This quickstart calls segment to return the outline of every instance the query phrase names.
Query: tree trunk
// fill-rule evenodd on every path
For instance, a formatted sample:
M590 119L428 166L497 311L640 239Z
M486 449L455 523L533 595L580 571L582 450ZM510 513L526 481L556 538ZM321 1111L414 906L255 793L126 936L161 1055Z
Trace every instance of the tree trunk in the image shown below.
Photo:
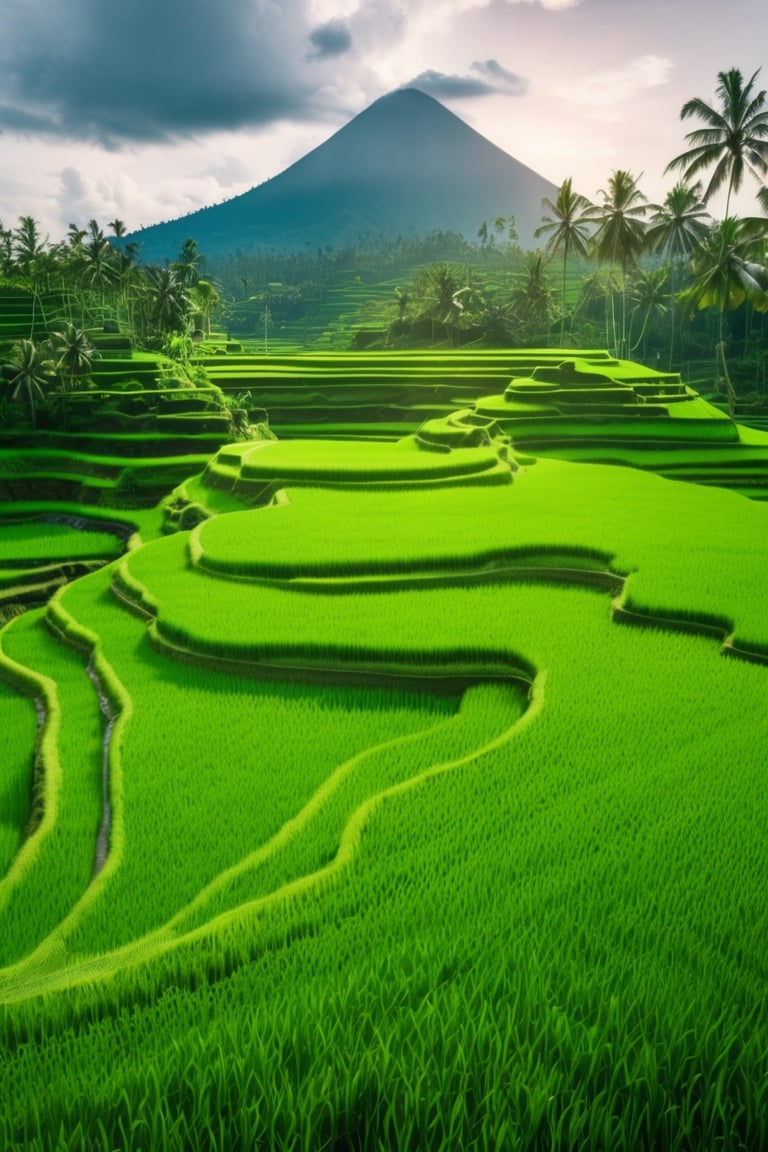
M735 422L735 409L736 395L729 374L725 353L725 347L723 337L723 333L722 312L721 311L720 328L720 338L716 346L716 354L720 372L725 382L729 414L730 419Z

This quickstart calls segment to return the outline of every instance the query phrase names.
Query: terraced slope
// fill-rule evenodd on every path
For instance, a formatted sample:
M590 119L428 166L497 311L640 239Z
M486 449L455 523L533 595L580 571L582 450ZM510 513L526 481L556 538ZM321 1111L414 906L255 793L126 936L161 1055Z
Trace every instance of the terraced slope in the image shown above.
M58 591L45 610L27 613L0 632L2 690L20 724L4 769L0 914L2 946L0 1144L10 1149L79 1148L284 1148L663 1147L680 1152L763 1147L768 1140L765 932L768 825L764 801L768 686L768 612L764 595L768 506L712 486L671 482L635 468L533 458L519 451L514 425L465 407L437 418L401 444L320 443L312 438L227 446L188 488L203 516L194 528L151 540ZM742 441L707 445L736 455Z
M120 553L132 531L131 526L113 519L76 517L42 512L24 517L18 515L24 511L24 504L11 506L15 517L3 521L0 533L0 615L10 616L27 604L43 603L62 585L107 563ZM39 503L29 511L42 507Z
M210 356L205 359L207 371L223 389L245 393L269 412L270 424L281 438L335 437L394 440L417 434L421 443L454 445L470 443L486 429L491 436L506 434L519 452L600 463L625 463L669 476L728 487L760 500L768 495L768 438L758 430L736 426L720 409L706 402L675 373L660 372L629 361L618 361L602 350L520 349L497 351L464 349L456 352L385 352Z
M668 482L630 470L540 460L503 485L392 489L287 487L287 501L276 507L226 514L133 551L123 560L60 591L43 618L30 616L3 636L5 668L36 695L47 676L43 819L0 889L7 917L35 902L36 915L21 918L0 979L7 1036L27 1034L37 993L48 990L50 1028L132 1002L139 1036L152 1026L170 1039L178 1025L156 993L180 981L201 1047L222 1041L217 1012L202 1024L192 986L212 980L212 1004L227 994L236 1020L247 1003L266 1004L276 955L294 975L259 1026L264 1054L231 1035L224 1046L266 1073L266 1052L295 1018L322 1020L335 1039L321 1043L338 1087L321 1089L320 1036L301 1024L302 1068L280 1060L256 1106L236 1080L219 1120L221 1132L299 1132L281 1093L301 1090L304 1140L402 1141L404 1129L468 1146L472 1131L497 1132L503 1084L514 1085L512 1114L527 1148L552 1130L585 1139L598 1113L620 1136L682 1148L679 1133L697 1125L703 1139L761 1138L759 999L765 839L762 812L767 669L719 657L712 639L659 630L660 624L736 633L737 645L756 659L768 650L768 620L760 593L766 558L765 508L728 493ZM188 1102L176 1116L146 1101L146 1049L109 1124L148 1133L182 1148L217 1062L187 1064ZM96 1132L96 1093L89 1085L101 1034L120 1027L105 1016L97 1031L79 1026L80 1089L45 1043L48 1088L66 1131ZM109 833L106 858L95 866L104 800L98 745L74 767L66 735L100 699L85 670L87 653L116 720L108 746ZM29 1102L38 1076L22 1046L5 1065L7 1139L37 1140ZM373 995L355 1044L349 993L365 970ZM611 597L619 600L657 628L621 628L611 619ZM373 1074L375 1035L394 1053L401 1072ZM548 1094L537 1106L527 1094L529 1060L537 1063ZM311 465L323 467L316 444L293 444L283 454ZM516 1005L486 1023L471 1015L481 1002ZM453 1025L429 1026L424 1013L425 993ZM166 1094L182 1068L168 1057L158 1065ZM430 1076L422 1104L405 1088L418 1074ZM391 1016L392 980L402 989L402 1010ZM471 1054L494 1035L499 1043L482 1060ZM724 1047L739 1055L713 1066L711 1053ZM394 462L410 458L398 446L380 447ZM706 1067L708 1088L686 1094ZM82 657L61 646L55 635L83 649ZM68 811L91 824L78 834ZM306 972L325 973L324 992Z

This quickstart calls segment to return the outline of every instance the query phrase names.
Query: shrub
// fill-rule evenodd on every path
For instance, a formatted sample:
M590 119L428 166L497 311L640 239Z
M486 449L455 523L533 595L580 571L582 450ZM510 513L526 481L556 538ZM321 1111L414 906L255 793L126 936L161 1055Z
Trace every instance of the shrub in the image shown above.
M137 474L132 468L126 467L120 473L113 489L113 494L118 507L129 508L138 506L140 490L140 486Z
M178 528L183 531L191 530L203 521L209 518L209 513L200 503L192 502L187 505L180 513L178 520Z

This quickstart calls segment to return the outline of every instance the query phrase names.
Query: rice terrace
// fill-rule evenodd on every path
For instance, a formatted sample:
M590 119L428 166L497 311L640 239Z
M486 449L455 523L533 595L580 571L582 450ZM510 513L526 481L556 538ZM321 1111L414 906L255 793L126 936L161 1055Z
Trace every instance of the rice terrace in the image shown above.
M312 257L313 288L291 289L288 264L215 265L205 280L194 240L168 266L139 266L118 227L111 245L94 221L58 251L45 247L27 216L9 236L0 299L3 391L0 395L0 712L0 1149L25 1150L544 1150L703 1152L768 1148L768 776L768 415L759 384L766 330L758 291L721 304L677 280L654 309L637 287L660 269L658 245L590 271L591 251L522 253L509 229L435 265L418 249ZM744 226L737 239L754 264L766 241ZM664 277L683 275L672 253Z

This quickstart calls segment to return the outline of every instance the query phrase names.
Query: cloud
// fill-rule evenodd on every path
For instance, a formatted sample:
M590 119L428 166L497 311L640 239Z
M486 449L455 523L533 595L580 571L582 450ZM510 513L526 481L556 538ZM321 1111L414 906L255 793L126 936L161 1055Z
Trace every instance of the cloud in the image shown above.
M110 148L129 142L161 141L222 128L265 125L287 118L314 120L323 112L312 100L318 84L325 81L324 58L339 51L342 28L331 23L314 29L319 58L310 76L305 61L306 42L313 35L305 10L306 0L222 0L215 6L208 0L134 0L123 3L105 3L101 0L70 0L60 11L47 0L5 0L4 24L0 47L0 127L19 133L93 141Z
M56 124L50 117L34 114L25 109L9 105L0 104L0 130L5 129L22 133L50 133L56 131Z
M486 78L487 83L491 86L493 91L502 92L515 95L522 94L527 88L527 79L502 67L495 58L484 61L475 61L471 66L471 70Z
M483 62L474 62L469 70L477 75L448 74L430 69L421 73L402 87L414 87L438 98L468 98L485 96L500 93L515 95L521 95L527 88L527 80L503 68L496 60L491 59Z
M312 60L339 56L349 51L352 45L352 34L342 20L333 19L313 30L308 37L315 50L306 57Z
M628 60L623 68L613 69L594 74L585 81L569 88L565 94L570 100L580 104L606 109L609 113L618 105L633 99L640 91L665 84L669 81L673 65L669 59L652 54L648 54Z
M148 186L140 171L133 175L114 164L105 164L99 172L89 161L84 147L77 161L51 173L47 184L48 218L58 220L57 230L60 234L72 221L83 228L90 218L98 219L105 231L107 221L117 217L126 221L131 229L162 219L173 219L246 189L249 183L233 182L228 188L215 173L190 164L187 171L170 162L155 175L155 186ZM227 167L233 169L237 166L237 159L231 156Z
M249 182L250 174L248 169L241 159L235 156L223 156L219 162L209 165L204 174L211 177L223 188L231 188L244 182Z
M135 144L176 141L226 130L266 129L275 124L321 122L352 113L381 92L382 84L396 85L408 72L419 73L417 84L444 98L520 92L526 83L491 60L475 64L465 75L440 70L432 51L446 45L455 16L473 9L528 7L565 8L580 0L221 0L215 5L208 0L71 0L51 5L51 0L3 0L3 26L0 41L0 131L31 139L89 142L112 150Z
M70 164L59 172L58 181L51 189L60 219L65 222L74 222L80 226L89 219L96 218L103 222L108 219L126 217L129 206L135 204L139 198L139 187L122 173L116 173L108 178L95 179Z
M480 79L468 76L450 75L430 69L419 74L402 87L413 87L439 98L462 98L489 95L493 90L492 86Z

